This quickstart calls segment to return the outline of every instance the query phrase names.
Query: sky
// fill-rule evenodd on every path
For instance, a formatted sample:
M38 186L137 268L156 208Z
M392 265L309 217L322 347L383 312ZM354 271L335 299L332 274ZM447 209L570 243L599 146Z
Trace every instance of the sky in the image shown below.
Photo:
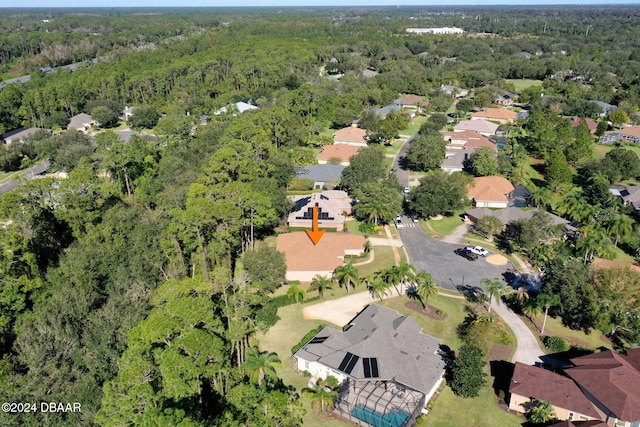
M57 7L80 7L84 8L99 7L240 7L273 6L289 7L294 6L413 6L453 5L459 6L470 5L527 5L531 4L540 5L591 5L640 4L640 0L511 0L457 0L453 2L445 0L314 0L2 0L0 8L27 7L52 8Z

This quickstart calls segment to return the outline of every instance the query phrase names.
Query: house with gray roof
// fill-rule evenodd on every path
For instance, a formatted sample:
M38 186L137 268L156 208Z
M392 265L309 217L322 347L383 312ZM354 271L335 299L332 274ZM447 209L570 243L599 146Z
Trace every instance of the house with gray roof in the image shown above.
M313 376L325 379L330 375L342 382L334 411L346 418L358 423L377 426L390 425L399 427L412 425L442 381L448 354L441 349L441 341L422 333L422 328L410 317L402 315L394 310L371 303L340 331L328 326L324 328L294 354L299 370L310 372Z
M326 186L333 186L339 181L346 166L329 164L318 164L302 167L296 167L295 169L297 178L300 178L313 180L314 184L314 189L322 189Z
M68 130L75 130L87 133L90 128L95 124L95 120L89 114L83 113L79 113L81 114L76 115L71 118L67 127Z
M385 119L390 112L395 111L403 111L402 107L398 105L388 105L379 109L375 109L371 110L374 111L380 119ZM415 111L411 110L404 110L408 112L409 112L410 116L413 117L415 116Z
M610 186L609 192L612 194L621 198L625 206L630 205L635 209L636 215L640 210L640 186L633 186L615 185L615 184Z
M492 209L484 207L467 210L466 215L468 216L472 223L476 224L478 220L486 216L492 216L497 217L506 227L517 221L523 219L528 220L532 218L536 212L544 212L551 220L552 224L563 228L566 233L575 232L576 228L567 220L558 216L539 209L527 208L523 209L518 207L513 206L501 209Z
M589 101L589 102L597 105L602 111L599 115L599 117L606 117L606 116L617 108L616 106L602 101L593 100Z
M13 143L23 143L31 137L37 133L41 131L45 131L45 129L33 127L26 130L22 128L11 131L4 134L0 137L7 145L11 145Z

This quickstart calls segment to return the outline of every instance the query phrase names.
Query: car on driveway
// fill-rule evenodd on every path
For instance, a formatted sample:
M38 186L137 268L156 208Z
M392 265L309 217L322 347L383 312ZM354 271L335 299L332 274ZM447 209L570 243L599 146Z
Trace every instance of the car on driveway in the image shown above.
M474 261L478 259L478 255L476 253L472 252L466 248L459 248L454 251L457 255L458 255L463 257L470 261Z
M404 189L404 193L409 193L410 191L410 187L408 186L407 185Z
M466 250L480 256L487 257L485 256L489 255L489 251L482 247L478 246L471 247L469 246L464 249Z

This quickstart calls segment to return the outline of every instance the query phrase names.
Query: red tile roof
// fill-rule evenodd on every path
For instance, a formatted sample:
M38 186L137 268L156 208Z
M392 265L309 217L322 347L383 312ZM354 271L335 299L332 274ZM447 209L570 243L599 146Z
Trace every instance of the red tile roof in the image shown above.
M366 130L355 127L350 126L339 130L334 134L334 141L344 141L360 143L367 143L366 134Z
M336 144L334 145L325 145L322 150L317 157L318 160L324 160L328 161L335 158L343 162L347 161L363 147L353 146L345 144Z
M478 201L508 202L507 194L511 193L515 188L507 179L497 176L489 176L485 177L478 177L474 178L474 186L469 188L468 192L468 196Z
M591 403L576 384L571 379L541 368L516 362L514 371L509 389L510 393L538 400L544 400L549 402L554 406L565 409L594 418L600 418L601 414L597 410L593 403Z
M487 108L483 111L477 112L471 114L471 117L476 117L486 119L505 120L509 121L514 119L516 117L517 113L514 112L505 108Z
M475 131L469 130L463 130L465 131L453 132L445 132L444 134L445 140L450 141L465 141L464 146L466 147L473 148L488 147L496 149L496 145L487 137Z
M636 126L630 126L632 127L625 128L620 130L614 133L631 136L640 137L640 127Z
M278 235L277 246L277 251L284 253L288 271L333 271L337 267L343 264L343 259L346 250L353 250L364 249L365 237L343 233L336 233L326 232L316 246L312 243L306 232L301 231Z
M564 370L566 374L614 414L619 419L626 421L635 421L640 420L640 371L633 366L625 357L609 350L572 359L570 360L575 366Z

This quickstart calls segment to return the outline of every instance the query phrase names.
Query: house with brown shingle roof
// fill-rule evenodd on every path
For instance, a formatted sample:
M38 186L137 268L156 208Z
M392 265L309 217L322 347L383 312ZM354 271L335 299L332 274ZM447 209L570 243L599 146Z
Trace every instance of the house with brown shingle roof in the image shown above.
M471 120L487 120L495 122L502 124L511 123L516 118L517 113L508 109L504 108L487 108L482 111L471 113Z
M334 144L345 144L362 147L367 146L367 139L366 130L358 128L359 127L350 126L339 130L333 135Z
M478 119L473 120L462 120L453 128L454 132L470 131L474 131L480 134L488 137L496 133L496 132L499 127L499 125L486 120Z
M591 134L595 134L596 133L598 124L593 120L589 118L580 118L576 116L575 116L571 119L572 127L576 128L583 122L586 124Z
M506 208L509 203L509 194L515 190L515 187L505 178L497 176L487 176L485 177L478 177L474 178L473 186L469 187L468 192L468 197L473 199L475 207L498 208Z
M350 158L358 152L363 147L344 144L336 144L332 145L324 145L321 152L317 155L317 160L319 164L325 164L329 163L347 166L350 164Z
M365 237L343 233L326 232L315 246L305 231L301 231L278 235L276 251L284 253L287 269L286 276L287 280L311 281L316 275L331 277L336 267L343 265L345 256L349 255L360 256L364 251Z
M417 110L427 107L429 104L428 100L423 97L417 95L411 94L394 100L394 104L401 107L406 108Z
M509 409L521 413L528 413L535 400L543 400L549 402L553 407L556 417L561 420L602 420L604 414L586 397L576 383L569 378L545 369L516 362L509 389Z
M564 371L575 382L589 399L604 415L601 419L605 421L610 426L640 426L640 349L628 349L626 357L610 350L570 359L574 366Z

